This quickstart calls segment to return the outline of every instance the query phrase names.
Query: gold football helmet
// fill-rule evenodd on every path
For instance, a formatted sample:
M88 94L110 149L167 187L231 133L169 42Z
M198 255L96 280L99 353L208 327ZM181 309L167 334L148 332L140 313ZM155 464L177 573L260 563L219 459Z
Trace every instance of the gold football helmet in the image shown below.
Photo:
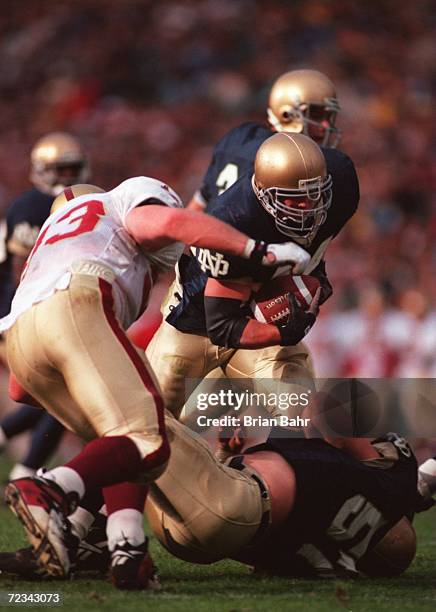
M80 144L74 136L61 132L53 132L38 140L31 151L31 168L30 179L35 186L45 193L56 196L67 186L85 182L89 175L89 170L87 160Z
M275 218L277 229L297 242L304 245L311 243L319 227L325 222L332 199L332 178L327 172L325 159L318 145L310 138L302 134L279 133L272 136L263 142L256 153L254 173L252 183L255 194L267 212Z
M336 117L340 108L333 83L322 73L314 70L303 69L288 72L280 76L273 85L269 96L268 121L277 132L286 132L303 133L310 137L320 145L334 147L338 144L340 137L340 131L335 126Z
M57 196L53 202L50 210L50 214L52 214L68 203L71 200L79 196L89 194L104 193L104 190L97 186L89 184L78 184L66 188Z

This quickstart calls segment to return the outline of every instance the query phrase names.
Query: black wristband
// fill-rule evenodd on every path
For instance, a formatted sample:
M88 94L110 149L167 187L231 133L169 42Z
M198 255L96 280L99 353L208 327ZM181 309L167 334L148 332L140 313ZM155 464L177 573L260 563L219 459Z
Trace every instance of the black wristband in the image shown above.
M264 242L259 240L255 240L255 245L249 257L249 261L257 265L261 265L263 259L267 252L268 245Z

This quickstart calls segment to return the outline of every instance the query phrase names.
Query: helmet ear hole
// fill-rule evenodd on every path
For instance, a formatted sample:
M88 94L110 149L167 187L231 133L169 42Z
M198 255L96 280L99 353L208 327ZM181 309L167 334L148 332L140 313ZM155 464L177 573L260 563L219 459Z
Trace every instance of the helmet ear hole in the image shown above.
M335 116L340 109L334 85L326 75L315 70L302 69L283 73L273 84L269 95L268 112L268 120L272 127L278 132L304 133L310 136L322 145L334 147L338 144L340 132L335 126ZM311 106L320 108L327 117L327 121L322 121L315 117L311 119L309 111Z

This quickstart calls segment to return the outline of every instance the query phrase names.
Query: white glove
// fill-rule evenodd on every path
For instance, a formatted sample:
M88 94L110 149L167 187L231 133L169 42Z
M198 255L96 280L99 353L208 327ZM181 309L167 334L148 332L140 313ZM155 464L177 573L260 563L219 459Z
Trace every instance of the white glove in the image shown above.
M311 258L311 255L300 246L292 242L289 242L281 244L267 244L267 251L262 261L263 265L269 265L294 264L292 270L293 274L299 275L303 273Z

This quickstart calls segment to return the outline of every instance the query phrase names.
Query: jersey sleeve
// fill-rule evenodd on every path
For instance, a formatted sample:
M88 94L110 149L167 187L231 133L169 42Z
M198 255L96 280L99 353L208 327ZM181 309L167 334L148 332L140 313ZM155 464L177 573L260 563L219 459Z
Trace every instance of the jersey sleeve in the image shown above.
M206 207L212 198L217 195L216 183L216 179L218 168L218 163L217 156L215 151L211 161L207 169L203 179L202 185L198 191Z
M110 212L117 216L122 225L126 228L126 219L129 212L134 208L148 201L157 201L167 206L177 208L183 208L183 203L178 195L173 189L163 182L153 178L140 176L125 180L110 192Z
M340 154L340 163L335 164L333 179L334 196L341 204L341 215L334 235L336 236L342 228L354 214L358 207L360 197L359 182L355 167L353 161L345 154L341 152L336 152Z
M155 269L160 273L164 273L170 271L175 267L183 252L184 248L184 244L179 242L175 242L154 252L146 252L146 256Z
M256 199L254 206L249 198L255 198L251 186L251 179L250 175L245 175L211 203L208 213L231 226L255 240L260 239L270 243L269 234L265 236L264 227L257 214L261 212ZM271 269L259 265L252 261L235 256L224 254L212 249L191 247L191 254L195 257L202 272L209 277L219 280L226 280L248 278L257 281L262 281L271 276Z

